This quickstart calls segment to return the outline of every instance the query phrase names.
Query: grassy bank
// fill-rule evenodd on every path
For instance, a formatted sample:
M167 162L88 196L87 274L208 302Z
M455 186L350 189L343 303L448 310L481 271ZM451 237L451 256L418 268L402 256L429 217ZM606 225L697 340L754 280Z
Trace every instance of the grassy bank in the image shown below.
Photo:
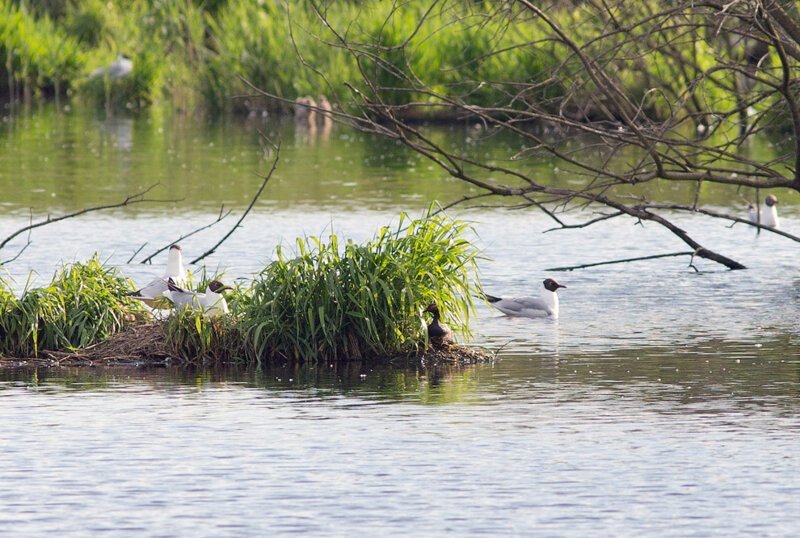
M29 2L18 0L0 0L0 92L22 101L61 94L110 108L136 109L165 101L184 111L246 112L286 108L280 101L254 97L235 97L253 93L243 79L270 93L291 100L303 95L335 97L346 106L355 91L366 91L359 68L381 85L377 97L388 103L400 105L412 102L433 104L424 114L436 116L438 97L432 97L426 88L445 98L463 98L473 105L508 104L520 83L537 84L518 96L518 106L531 99L558 107L558 99L570 89L570 71L580 68L571 52L548 41L549 27L520 10L501 10L498 3L463 0L435 3L413 0L396 5L382 1L321 3L333 28L348 31L348 38L363 45L369 54L361 54L359 67L353 54L334 45L339 37L323 24L308 0L276 1L223 0L214 2L165 2L153 0L104 1L100 0ZM647 88L666 87L680 77L675 58L655 53L647 61L618 66L618 78L630 89L635 101L646 96ZM559 6L549 14L574 31L578 42L600 32L607 21L593 19L584 10ZM134 67L130 76L118 79L94 75L123 53L131 57ZM713 103L735 100L723 81L710 81L704 92ZM706 43L686 52L707 65L715 62L715 51ZM656 3L648 2L618 16L633 18ZM592 88L585 88L577 100L587 104L593 100ZM666 106L655 96L649 98L652 109ZM549 79L558 65L560 80ZM605 51L587 49L601 58Z
M273 94L290 99L305 95L341 96L345 102L351 91L345 83L360 87L358 66L352 54L328 44L337 38L319 19L307 0L285 2L234 0L202 3L141 1L113 2L98 0L50 2L45 4L0 0L0 59L5 59L0 70L0 91L20 99L64 93L114 108L140 108L157 101L168 101L182 108L241 112L282 107L281 102L232 97L252 93L242 78ZM510 46L531 31L525 24L512 25L510 32L503 30L501 20L485 20L489 6L470 2L455 2L429 16L418 32L418 20L424 16L430 3L414 0L395 13L389 2L340 2L329 5L325 14L336 27L355 23L359 40L392 47L417 34L405 51L387 51L380 60L386 64L371 63L367 68L380 71L379 79L393 89L382 92L387 102L398 103L428 99L392 76L392 69L408 71L448 95L470 91L479 104L492 102L494 89L489 85L475 91L469 80L530 80L543 76L548 53L518 48L500 56L488 55L492 46ZM131 57L134 67L132 75L116 81L90 74L110 64L122 52Z
M277 259L262 270L253 281L227 293L230 314L212 317L193 309L176 310L163 321L153 319L137 301L126 296L134 286L114 270L103 267L96 258L61 269L46 288L29 289L18 298L4 286L0 288L0 355L10 357L70 356L82 358L133 357L144 361L169 357L186 362L335 362L366 358L387 359L400 355L419 356L428 349L425 309L434 300L455 332L466 335L476 274L476 251L466 238L468 225L442 216L428 215L415 221L403 215L395 228L384 228L363 245L343 241L333 234L327 239L298 238L293 256L278 248ZM196 286L204 291L209 278L202 277Z

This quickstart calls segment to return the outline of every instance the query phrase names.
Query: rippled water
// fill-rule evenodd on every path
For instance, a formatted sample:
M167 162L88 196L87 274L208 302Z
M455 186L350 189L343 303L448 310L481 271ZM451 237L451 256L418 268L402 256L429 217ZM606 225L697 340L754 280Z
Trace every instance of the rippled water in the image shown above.
M479 534L614 535L796 535L798 499L798 362L765 359L737 362L730 358L706 361L699 354L666 359L557 359L553 357L508 356L496 364L455 371L378 370L355 366L343 373L274 370L257 374L250 372L110 371L4 372L0 392L0 416L4 425L0 454L0 526L13 534L94 535L106 530L115 535L237 536L288 533L335 536Z
M244 536L282 534L342 536L474 534L572 536L601 535L797 535L800 500L800 328L800 279L795 242L690 216L677 220L702 243L741 261L751 269L731 272L700 260L692 270L686 258L672 258L565 273L547 272L550 267L681 250L686 248L658 227L620 220L577 231L542 232L553 224L539 213L480 209L457 213L475 223L476 242L487 257L481 264L483 287L495 294L535 293L543 276L554 276L569 287L561 292L562 316L558 321L508 319L478 304L474 343L499 351L499 361L474 367L433 369L417 364L323 366L319 369L276 366L266 370L0 369L0 536L96 536ZM155 248L214 218L221 200L240 209L260 181L253 173L265 164L252 126L182 124L150 117L123 121L123 130L115 133L106 121L84 116L52 118L44 112L1 130L0 183L7 194L0 206L0 237L26 222L27 206L56 213L76 209L84 198L101 201L159 179L185 201L94 215L39 229L22 257L6 268L21 288L32 269L48 279L57 264L97 252L140 282L162 271L163 257L150 266L126 262L138 247ZM461 196L465 187L440 180L414 157L351 133L334 131L328 140L311 141L289 130L281 131L288 163L244 226L207 263L244 278L271 260L275 245L305 234L337 233L360 241L407 209L416 215L433 199ZM206 249L232 222L182 243L189 254ZM800 232L800 219L791 203L781 208L784 230ZM40 140L57 140L63 151L47 154ZM437 135L456 145L464 132ZM491 155L503 140L477 147Z

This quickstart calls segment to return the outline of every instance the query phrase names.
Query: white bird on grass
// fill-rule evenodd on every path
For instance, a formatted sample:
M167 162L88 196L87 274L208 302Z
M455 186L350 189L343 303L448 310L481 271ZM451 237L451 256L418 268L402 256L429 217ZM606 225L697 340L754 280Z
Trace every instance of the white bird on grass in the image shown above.
M755 204L749 204L749 212L748 217L751 222L761 224L761 225L773 228L779 228L780 224L777 212L778 199L775 195L771 194L764 199L764 204L761 208L760 215L760 219Z
M110 78L115 79L122 78L130 74L133 70L133 63L131 59L124 54L120 54L115 61L111 63L108 67L95 69L91 74L92 79L93 78L101 77L106 75Z
M550 317L557 320L559 313L559 300L556 292L558 288L566 288L566 286L560 284L553 279L549 278L543 281L544 288L539 298L531 297L507 298L500 298L485 294L484 295L491 305L508 316L515 316L532 318L543 317Z
M132 297L141 300L150 307L154 307L155 301L163 297L163 293L169 289L168 283L170 280L177 286L186 286L186 272L183 265L182 250L179 245L172 245L169 249L167 265L165 274L161 277L153 280L145 286L130 295Z
M170 279L168 282L168 290L163 292L163 296L169 299L177 308L195 308L203 311L206 315L213 316L227 314L229 311L226 300L222 294L222 290L233 289L225 285L220 280L214 280L209 283L205 293L193 292L182 289L178 286Z

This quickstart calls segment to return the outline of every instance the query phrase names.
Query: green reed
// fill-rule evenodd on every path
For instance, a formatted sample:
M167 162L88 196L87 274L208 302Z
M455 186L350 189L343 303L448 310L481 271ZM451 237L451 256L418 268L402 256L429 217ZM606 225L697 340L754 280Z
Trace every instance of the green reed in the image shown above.
M70 86L80 75L84 60L84 56L77 39L70 35L47 15L37 17L9 0L0 0L0 94L6 94L26 100L38 94L51 95L65 93Z
M187 362L229 362L241 360L244 355L242 338L239 328L239 323L244 305L249 301L248 288L238 283L225 293L225 298L231 313L226 315L210 316L200 310L190 308L176 309L167 319L164 325L164 334L168 348L175 357ZM194 291L205 292L210 281L215 280L225 281L224 276L219 274L209 275L204 268L198 279L196 287L190 286Z
M26 357L38 356L43 350L73 350L99 342L120 331L127 321L143 314L143 306L125 296L133 290L130 280L119 275L116 270L104 267L96 256L84 263L75 263L64 267L57 272L47 287L27 289L18 299L9 291L4 283L0 283L0 334L2 338L0 345L0 355Z
M0 0L0 56L0 94L9 80L16 95L22 86L33 88L48 96L59 83L61 93L72 87L77 98L109 108L137 109L166 100L186 111L199 106L213 111L285 108L278 100L232 99L252 92L243 79L290 101L299 96L337 95L346 103L353 94L347 84L365 91L355 56L340 48L328 45L337 39L319 19L306 0L252 2L248 0L194 3L139 0L124 2L89 0L65 4L62 9L46 8L26 10L11 0ZM479 96L481 104L496 101L505 94L492 83L499 80L526 81L544 76L543 60L551 55L538 49L511 47L506 53L492 54L493 48L506 47L523 38L531 39L532 27L524 22L512 22L511 30L503 30L504 19L487 17L483 4L463 1L441 3L444 7L429 14L421 29L416 26L430 4L423 0L411 0L394 12L391 4L374 0L367 2L336 2L324 6L327 18L338 28L350 27L353 40L376 45L373 51L377 64L363 57L363 67L383 85L382 97L392 104L431 99L410 81L418 80L444 95ZM107 66L122 52L133 59L134 71L130 76L117 80L89 76L95 69ZM388 47L409 41L402 50Z
M326 242L314 237L297 239L295 257L288 257L280 247L277 252L277 260L264 269L255 279L249 300L242 310L240 326L248 359L260 362L276 359L301 360L342 360L395 355L399 353L418 351L426 345L426 327L421 313L433 300L438 303L444 316L456 332L468 334L467 320L472 309L471 294L474 290L477 252L464 236L469 228L467 224L437 214L414 220L403 214L396 228L382 228L373 239L362 245L349 242L342 244L334 233Z

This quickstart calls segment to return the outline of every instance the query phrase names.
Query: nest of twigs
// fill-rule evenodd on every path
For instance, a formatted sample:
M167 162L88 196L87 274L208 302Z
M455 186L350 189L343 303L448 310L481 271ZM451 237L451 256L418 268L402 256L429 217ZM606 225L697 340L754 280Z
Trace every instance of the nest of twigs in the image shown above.
M127 324L122 331L101 342L78 350L68 351L42 351L39 357L23 358L0 358L0 366L131 366L162 366L172 362L194 362L180 357L171 348L166 338L164 321L150 320ZM409 353L406 358L417 358L427 364L467 365L489 361L495 358L493 353L481 348L469 347L450 342L431 341L423 354Z
M167 363L173 358L166 341L163 322L158 321L149 321L127 325L124 330L101 342L75 351L46 351L41 354L50 360L51 364L63 366L96 365L125 365L136 364L159 365Z
M438 342L432 341L424 353L421 358L423 361L462 365L467 365L490 361L495 359L495 354L485 349L474 347L469 347L450 342Z

